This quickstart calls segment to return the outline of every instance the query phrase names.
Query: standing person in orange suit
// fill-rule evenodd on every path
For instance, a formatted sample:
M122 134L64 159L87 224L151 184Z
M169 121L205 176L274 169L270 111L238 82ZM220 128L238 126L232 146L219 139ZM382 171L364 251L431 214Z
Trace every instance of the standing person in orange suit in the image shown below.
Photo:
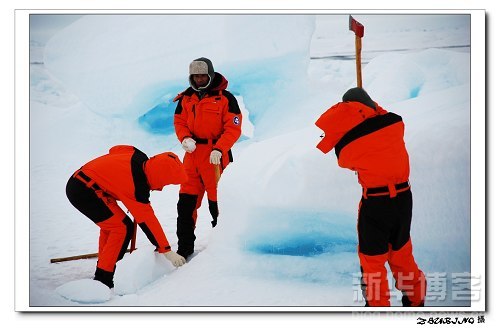
M156 251L163 254L174 266L179 267L185 263L185 259L172 250L164 232L154 212L149 200L151 190L161 191L164 186L171 184L180 184L188 180L182 163L174 153L167 152L148 158L143 152L132 146L119 145L111 148L107 154L92 160L85 164L70 177L66 187L66 194L71 204L82 213L93 221L100 229L98 259L94 280L99 281L111 288L114 286L113 279L117 261L122 259L133 234L134 226L132 221L118 205L117 200L121 201L130 212L151 243L156 247Z
M342 101L333 106L320 116L315 125L325 132L324 137L316 147L326 154L334 148L340 167L355 171L363 191L358 213L358 251L362 275L362 287L367 306L390 306L390 295L385 265L387 261L396 282L396 288L403 292L402 306L423 306L426 293L426 279L424 274L418 267L413 256L410 232L412 213L412 194L408 180L410 171L409 158L404 141L404 124L401 117L385 110L372 100L364 89L357 87L348 90L343 96Z
M219 213L217 194L217 183L220 175L228 164L232 161L231 147L235 144L241 134L242 115L236 99L227 89L228 82L224 76L214 70L212 63L209 59L201 57L191 62L189 66L189 79L190 87L176 97L174 101L178 102L174 117L174 123L176 134L186 152L183 160L189 180L181 185L179 194L177 227L178 247L177 253L186 258L194 252L194 244L196 237L194 233L197 219L197 210L201 205L205 190L207 193L208 205L212 220L212 227L216 226Z

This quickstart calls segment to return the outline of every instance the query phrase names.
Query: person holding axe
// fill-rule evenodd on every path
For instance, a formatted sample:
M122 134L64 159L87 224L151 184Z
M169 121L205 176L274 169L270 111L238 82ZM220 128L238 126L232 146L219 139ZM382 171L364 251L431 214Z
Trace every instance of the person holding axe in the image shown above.
M241 136L241 129L242 115L236 98L227 90L228 82L224 76L214 70L212 62L208 58L201 57L191 62L189 66L189 87L174 98L174 102L178 102L174 116L175 132L185 151L183 160L188 177L187 182L181 184L177 207L178 211L177 226L178 248L177 253L186 258L194 252L194 244L196 237L194 233L197 219L197 211L201 205L205 192L207 193L208 205L212 220L212 227L216 226L219 213L217 194L217 186L221 173L232 160L231 148Z
M367 306L390 306L390 295L385 264L388 263L396 282L396 288L403 292L402 306L423 306L426 293L426 279L424 274L418 267L413 257L410 230L412 214L412 194L409 183L410 163L404 140L404 124L402 118L398 115L387 111L374 102L365 90L359 87L350 89L343 95L342 100L323 113L315 124L326 134L316 147L326 154L334 148L339 166L355 171L362 189L362 196L359 206L357 229L358 235L358 252L362 275L362 287Z
M177 156L171 152L162 153L150 158L140 150L132 146L120 145L111 148L108 154L101 156L86 163L69 178L66 187L66 194L71 204L100 227L98 258L94 279L101 282L110 288L114 286L113 280L117 261L122 259L131 240L135 244L135 224L139 225L158 253L162 253L175 267L181 266L186 262L184 258L173 251L149 201L150 191L155 190L161 191L164 186L171 184L182 184L188 179L183 165ZM119 199L134 217L134 224L117 203Z

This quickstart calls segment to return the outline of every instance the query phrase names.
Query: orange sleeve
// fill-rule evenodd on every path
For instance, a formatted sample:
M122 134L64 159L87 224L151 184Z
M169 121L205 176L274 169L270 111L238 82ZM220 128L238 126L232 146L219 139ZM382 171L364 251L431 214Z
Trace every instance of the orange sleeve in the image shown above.
M158 252L162 253L170 251L171 249L169 242L155 214L153 209L150 204L145 204L137 202L131 200L129 201L122 201L130 212L131 212L134 218L151 243L157 247Z
M330 108L324 113L320 117L316 122L315 125L324 131L324 136L317 146L323 153L327 153L332 150L343 136L350 130L368 118L376 116L376 112L366 106L356 102L339 102ZM381 113L386 110L380 109Z
M224 129L223 133L213 148L219 150L224 153L228 152L230 148L234 145L241 135L241 122L242 118L241 114L226 113L223 118L224 124Z
M237 101L233 95L226 91L225 95L228 100L228 106L224 110L222 118L223 124L223 132L214 147L214 148L226 154L237 141L241 135L242 115L238 105Z
M175 111L174 118L174 126L177 137L181 143L186 137L192 137L192 134L188 127L188 115L187 110L183 108L183 97L178 98L175 99L179 101Z
M325 132L324 136L317 146L323 153L327 153L332 150L345 133L347 131L338 123L342 121L342 116L339 107L340 103L333 106L320 116L320 118L316 121L315 125L319 128Z

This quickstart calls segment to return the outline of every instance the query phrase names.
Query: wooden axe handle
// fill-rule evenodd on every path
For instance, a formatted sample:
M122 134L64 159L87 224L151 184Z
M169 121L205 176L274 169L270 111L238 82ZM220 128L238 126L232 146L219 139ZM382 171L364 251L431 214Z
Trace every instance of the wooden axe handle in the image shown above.
M349 29L355 33L355 41L356 63L357 85L357 87L362 88L362 84L361 63L361 54L362 44L361 39L364 35L364 26L353 18L350 14L349 17Z
M87 259L94 258L98 257L98 253L92 253L88 254L85 254L72 256L66 257L56 258L50 259L50 262L53 263L69 261L76 260ZM127 248L127 252L129 252L132 250L128 249Z
M361 42L361 38L357 35L355 40L356 56L356 65L357 83L357 87L362 88L362 75L361 56L361 51L362 47Z
M215 178L217 185L219 181L221 176L221 170L220 166L222 165L218 164L220 165L214 165L215 177Z

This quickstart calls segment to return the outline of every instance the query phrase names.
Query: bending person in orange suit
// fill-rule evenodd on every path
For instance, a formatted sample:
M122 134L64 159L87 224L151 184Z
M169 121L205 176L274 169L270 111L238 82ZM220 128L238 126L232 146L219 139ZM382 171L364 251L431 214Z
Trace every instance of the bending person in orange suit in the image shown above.
M326 153L335 148L339 166L357 172L358 179L363 191L358 213L358 252L362 275L362 287L367 306L390 306L390 295L385 264L388 263L396 282L396 288L403 292L402 306L423 306L426 293L426 280L424 274L418 267L413 257L410 230L412 214L412 194L408 180L410 171L409 159L404 140L404 124L401 117L385 110L372 100L363 88L352 88L343 95L343 101L336 104L321 115L315 124L326 133L317 148Z
M171 184L180 184L188 180L182 163L174 153L167 152L148 158L143 152L132 146L119 145L111 148L107 154L90 161L84 165L69 178L66 188L66 194L72 205L96 224L100 229L98 259L94 279L103 283L111 288L114 286L113 279L117 261L122 260L132 236L134 228L133 223L117 203L120 200L130 212L151 243L156 247L156 251L163 254L176 267L182 266L186 262L184 258L173 251L149 201L150 191L155 190L161 191L164 186Z

